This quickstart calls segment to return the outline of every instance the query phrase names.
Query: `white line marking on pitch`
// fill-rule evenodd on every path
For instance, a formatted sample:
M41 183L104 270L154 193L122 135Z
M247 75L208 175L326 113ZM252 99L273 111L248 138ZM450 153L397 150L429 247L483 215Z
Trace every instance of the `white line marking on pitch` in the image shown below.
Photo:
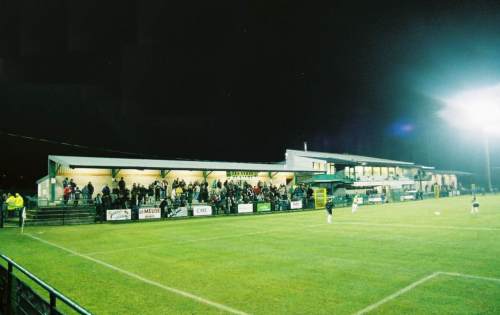
M248 315L247 313L216 302L214 302L196 295L172 287L166 286L162 284L148 279L100 260L94 258L83 254L81 254L75 251L56 244L29 234L24 234L31 238L43 243L57 248L70 253L74 255L91 261L116 271L135 279L170 292L177 294L181 296L189 298L196 301L219 309L233 314L244 315Z
M486 227L470 227L448 226L426 225L399 224L374 223L356 222L350 222L334 221L334 224L343 225L354 225L369 226L392 227L414 228L433 229L443 229L460 230L483 231L500 231L500 228Z
M471 275L458 273L448 272L443 272L439 271L431 274L412 283L406 287L397 291L394 293L373 304L370 305L359 311L354 314L359 315L365 314L392 300L422 284L438 276L443 275L459 277L473 279L496 282L500 283L500 278L485 277L481 276Z
M356 315L360 315L365 314L377 308L383 304L396 298L404 293L409 291L421 284L439 275L439 271L431 274L412 283L406 287L397 291L394 293L373 304L370 305L359 311L354 314Z
M481 276L471 275L459 273L449 272L439 272L440 275L445 275L458 277L474 279L488 281L496 282L500 283L500 278L487 277Z

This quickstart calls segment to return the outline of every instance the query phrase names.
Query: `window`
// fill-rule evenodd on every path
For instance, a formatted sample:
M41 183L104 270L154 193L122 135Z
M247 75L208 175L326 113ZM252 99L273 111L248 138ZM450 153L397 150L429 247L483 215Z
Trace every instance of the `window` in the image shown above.
M357 178L358 176L358 178L362 176L363 176L363 166L355 166L355 173Z
M370 166L365 166L364 169L364 176L372 176L373 174L373 168Z
M388 175L388 168L386 167L382 167L381 170L381 175L385 177L389 176Z

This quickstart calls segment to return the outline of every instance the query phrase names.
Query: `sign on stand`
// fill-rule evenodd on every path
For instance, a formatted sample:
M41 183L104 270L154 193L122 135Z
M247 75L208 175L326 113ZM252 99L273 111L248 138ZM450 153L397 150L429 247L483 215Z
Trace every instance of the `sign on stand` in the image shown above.
M168 217L187 217L188 215L188 211L187 207L180 207L176 209L174 209L171 211L172 212L168 214Z
M194 205L193 208L193 216L207 216L212 215L212 207L207 205Z
M257 212L264 212L271 211L271 204L269 203L257 203Z
M106 213L106 220L109 221L118 221L131 220L131 209L115 209L111 210L107 210Z
M139 211L139 220L148 219L161 219L161 209L159 208L140 208Z
M291 209L301 209L303 208L303 204L302 200L297 200L299 201L291 201L290 206Z
M252 213L253 211L253 204L238 204L238 213Z

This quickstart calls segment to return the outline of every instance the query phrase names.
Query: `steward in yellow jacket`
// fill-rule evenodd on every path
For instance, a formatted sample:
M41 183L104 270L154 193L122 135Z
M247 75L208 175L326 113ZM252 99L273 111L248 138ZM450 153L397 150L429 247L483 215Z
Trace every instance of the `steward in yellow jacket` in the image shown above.
M5 202L7 205L7 210L10 211L14 211L16 208L16 197L10 194L9 193L8 197Z
M15 202L15 208L18 209L22 209L24 206L24 201L22 196L18 193L16 193Z

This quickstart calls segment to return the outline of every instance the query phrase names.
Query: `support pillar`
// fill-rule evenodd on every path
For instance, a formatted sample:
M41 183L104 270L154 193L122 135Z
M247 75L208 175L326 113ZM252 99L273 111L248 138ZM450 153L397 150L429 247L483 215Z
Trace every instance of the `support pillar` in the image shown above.
M160 176L163 180L171 171L169 170L160 170Z
M208 177L212 172L213 171L203 171L203 176L205 181L206 181Z
M112 173L112 178L116 178L120 171L120 169L111 169Z
M49 160L48 163L49 183L49 194L50 198L49 202L55 202L56 192L56 180L57 172L59 168L56 162Z

